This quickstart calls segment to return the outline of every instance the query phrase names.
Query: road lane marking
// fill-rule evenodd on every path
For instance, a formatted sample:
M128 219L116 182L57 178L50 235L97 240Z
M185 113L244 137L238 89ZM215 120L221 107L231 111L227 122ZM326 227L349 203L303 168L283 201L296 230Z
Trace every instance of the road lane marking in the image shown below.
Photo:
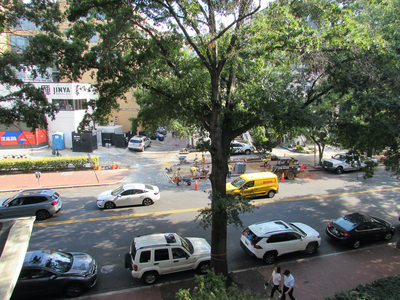
M118 216L99 217L73 220L60 221L40 223L35 223L33 227L41 227L53 225L58 225L79 223L88 222L108 220L122 219L142 217L149 216L164 215L178 213L199 211L210 207L200 207L198 208L194 208L175 210L155 212L122 215ZM361 194L381 192L397 190L400 190L400 186L399 188L390 188L374 190L370 190L354 192L350 192L333 194L322 195L291 198L275 200L264 201L250 202L251 205L256 205L273 203L294 201L309 200L313 199L334 197L341 196Z

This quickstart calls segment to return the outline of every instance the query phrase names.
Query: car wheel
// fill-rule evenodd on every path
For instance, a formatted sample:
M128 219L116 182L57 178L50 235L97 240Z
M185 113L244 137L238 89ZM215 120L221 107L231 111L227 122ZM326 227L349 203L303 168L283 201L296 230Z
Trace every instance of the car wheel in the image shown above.
M386 233L384 237L385 240L388 241L392 238L392 233Z
M67 285L64 292L65 292L65 295L70 298L72 297L76 297L82 294L84 290L83 286L81 284L77 283L72 283L68 285Z
M276 259L276 253L272 252L267 252L264 256L263 261L264 259L264 263L268 265L274 263Z
M246 149L245 152L246 155L250 155L251 151L252 150Z
M145 199L144 199L142 204L144 205L142 206L148 206L154 203L153 202L151 199L147 198Z
M106 202L104 206L105 209L111 209L115 208L115 204L112 202Z
M208 261L209 262L204 262L200 263L197 269L199 273L204 274L205 274L209 271L210 267L210 262Z
M343 172L343 168L342 167L338 167L335 171L336 174L342 174Z
M44 220L49 218L50 217L50 213L46 210L41 210L36 213L36 218L39 220Z
M295 173L291 172L288 172L287 175L287 179L292 180L296 179L295 178Z
M275 195L275 191L274 190L270 190L267 195L269 199L270 198L273 198Z
M356 249L360 247L360 241L358 240L352 243L354 244L352 245L354 249Z
M309 243L306 248L305 251L306 253L310 255L314 254L317 250L318 246L317 248L317 243Z
M156 272L146 272L142 277L143 282L146 284L151 285L149 284L154 284L156 281L158 277L158 273Z

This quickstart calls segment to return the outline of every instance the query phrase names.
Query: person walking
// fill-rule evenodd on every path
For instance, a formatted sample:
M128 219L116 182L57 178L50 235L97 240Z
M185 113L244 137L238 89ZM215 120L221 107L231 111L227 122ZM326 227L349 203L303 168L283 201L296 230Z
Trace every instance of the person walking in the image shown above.
M268 298L268 300L272 299L274 296L275 290L276 292L277 290L280 295L282 292L280 286L281 288L281 280L282 278L280 273L281 271L280 267L278 267L276 266L273 271L271 276L268 281L266 285L268 285L271 281L272 279L273 286L271 290L270 298Z
M284 300L286 299L286 295L289 295L289 297L291 300L295 300L293 294L295 282L294 278L291 274L289 270L285 270L283 274L284 276L284 280L283 291L281 299Z

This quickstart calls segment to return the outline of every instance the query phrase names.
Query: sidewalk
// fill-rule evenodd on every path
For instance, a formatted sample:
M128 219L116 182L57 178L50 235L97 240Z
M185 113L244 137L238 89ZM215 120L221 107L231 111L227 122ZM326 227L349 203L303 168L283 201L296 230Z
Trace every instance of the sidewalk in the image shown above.
M364 285L380 278L396 275L400 275L400 251L395 248L395 243L387 245L368 247L361 249L307 259L303 259L291 262L279 264L282 272L286 269L290 270L295 279L294 297L298 300L322 300L328 297L332 297L338 292L354 288L360 284ZM170 300L175 299L175 294L181 289L193 288L195 280L189 279L184 281L159 284L152 286L125 290L81 297L76 299L89 299L104 300L112 298L116 300L135 299L158 300ZM250 290L252 295L260 294L265 299L269 298L270 289L264 291L264 284L269 278L274 266L263 266L260 260L260 267L231 273L233 280L239 287ZM278 299L277 294L274 299Z

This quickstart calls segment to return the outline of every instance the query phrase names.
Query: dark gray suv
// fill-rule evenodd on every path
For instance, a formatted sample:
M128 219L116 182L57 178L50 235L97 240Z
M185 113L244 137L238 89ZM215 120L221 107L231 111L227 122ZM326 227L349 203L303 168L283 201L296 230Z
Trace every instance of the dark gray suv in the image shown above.
M43 220L49 218L54 214L59 212L62 207L62 201L60 195L56 191L52 190L40 189L42 190L24 190L20 192L12 197L3 199L0 200L0 219L5 218L11 218L31 216L35 216L39 220Z

